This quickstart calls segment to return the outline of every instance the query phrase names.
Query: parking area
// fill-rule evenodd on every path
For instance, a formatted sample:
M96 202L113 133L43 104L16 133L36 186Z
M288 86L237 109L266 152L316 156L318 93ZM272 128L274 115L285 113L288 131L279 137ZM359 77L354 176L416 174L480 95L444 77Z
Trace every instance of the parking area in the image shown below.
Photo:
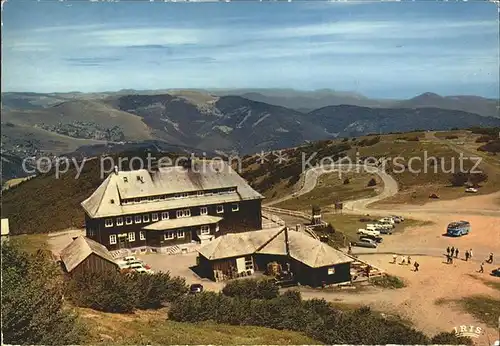
M203 284L205 290L219 291L224 287L224 283L220 282L214 282L208 279L201 279L192 269L196 264L197 252L192 252L192 253L172 255L162 254L147 254L136 256L147 264L150 265L152 270L156 272L169 272L173 276L179 276L185 278L188 285L199 283Z

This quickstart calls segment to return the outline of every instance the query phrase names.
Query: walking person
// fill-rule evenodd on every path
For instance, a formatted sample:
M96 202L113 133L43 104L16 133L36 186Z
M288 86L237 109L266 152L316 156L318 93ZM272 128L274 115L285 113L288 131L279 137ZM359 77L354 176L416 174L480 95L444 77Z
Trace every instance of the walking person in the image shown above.
M393 262L391 262L395 264L397 261L397 256L395 253L393 256Z
M465 261L468 261L470 255L468 250L466 250L465 255Z
M480 268L478 272L480 273L484 273L484 262L482 262L480 266Z
M471 248L469 251L469 257L472 261L473 255L472 249Z
M454 246L453 246L450 251L450 255L453 256L455 251L455 250Z
M459 248L455 249L455 258L458 258L459 253L459 249L457 249Z
M408 256L407 261L410 266L411 263L411 258L412 257Z
M448 246L446 250L448 256L450 253L450 247Z
M415 261L414 264L414 270L415 272L419 271L419 263Z
M406 260L406 256L403 256L402 259L401 263L399 264L404 265Z
M493 253L490 253L488 260L486 262L491 264L492 262L493 264Z

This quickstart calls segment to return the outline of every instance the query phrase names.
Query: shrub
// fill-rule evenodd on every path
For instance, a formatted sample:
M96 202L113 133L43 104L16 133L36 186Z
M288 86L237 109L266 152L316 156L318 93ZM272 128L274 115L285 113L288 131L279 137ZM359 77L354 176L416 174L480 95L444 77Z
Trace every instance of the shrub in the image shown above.
M344 179L343 184L346 185L350 183L350 182L349 178L345 178L347 179Z
M104 272L86 272L76 273L73 277L68 280L66 289L69 299L76 305L83 307L87 307L106 312L120 312L124 313L131 312L136 308L147 309L152 309L161 307L163 302L172 302L187 292L187 287L183 278L176 277L172 278L166 273L145 274L132 272L128 273L122 273L115 271L106 271Z
M443 332L434 336L431 340L431 344L440 345L474 345L474 344L471 338L467 337L457 336L455 333L451 332Z
M271 280L267 279L242 279L229 282L225 285L222 291L224 295L231 297L253 299L269 299L276 298L279 294L279 289L277 285Z
M396 289L398 288L402 288L406 286L403 280L396 276L388 275L384 275L382 276L373 278L371 281L374 285L386 288Z
M445 139L451 140L452 139L458 139L459 137L455 135L449 135L445 136Z
M85 272L75 273L72 278L68 280L67 293L70 300L77 306L91 308L97 310L108 312L122 312L120 313L132 312L138 303L138 294L135 290L134 282L131 275L117 272L118 271L91 272L83 271Z
M481 135L483 136L478 137L475 142L478 143L486 143L494 140L498 138L497 137L489 135Z
M483 151L493 153L500 153L500 138L499 140L495 140L488 143L478 148L479 151Z
M78 316L70 310L63 307L63 292L60 278L56 267L53 262L41 253L34 255L29 255L21 251L17 247L7 244L2 244L2 305L1 309L2 329L2 344L51 344L62 345L83 343L87 331L79 321Z
M367 185L368 187L372 187L377 185L377 183L375 179L373 178L371 178Z
M455 172L450 179L450 182L452 186L457 187L464 186L464 184L468 181L469 177L469 176L467 173L463 172Z

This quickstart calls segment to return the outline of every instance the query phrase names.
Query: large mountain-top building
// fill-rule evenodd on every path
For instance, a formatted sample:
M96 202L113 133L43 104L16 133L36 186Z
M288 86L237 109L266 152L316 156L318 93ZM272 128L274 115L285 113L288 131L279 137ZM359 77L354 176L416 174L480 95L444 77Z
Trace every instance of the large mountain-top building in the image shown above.
M226 163L220 160L201 160L195 161L187 160L184 165L159 168L152 172L144 169L129 171L121 171L117 169L107 177L92 195L81 203L86 215L86 233L88 237L104 245L110 250L127 249L136 249L157 251L178 244L201 243L222 234L258 230L262 228L261 213L261 202L264 197L249 186L247 182Z

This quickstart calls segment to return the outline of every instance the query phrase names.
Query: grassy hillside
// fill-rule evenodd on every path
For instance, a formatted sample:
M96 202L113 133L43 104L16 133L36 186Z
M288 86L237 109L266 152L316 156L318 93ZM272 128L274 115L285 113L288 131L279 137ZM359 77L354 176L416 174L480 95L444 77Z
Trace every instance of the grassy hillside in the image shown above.
M268 328L249 326L233 326L208 322L192 323L184 323L171 321L164 319L167 314L166 310L154 311L139 311L131 315L104 313L89 309L79 309L83 319L90 329L90 344L137 344L162 345L185 344L198 344L267 345L283 345L322 344L297 332L276 330Z

